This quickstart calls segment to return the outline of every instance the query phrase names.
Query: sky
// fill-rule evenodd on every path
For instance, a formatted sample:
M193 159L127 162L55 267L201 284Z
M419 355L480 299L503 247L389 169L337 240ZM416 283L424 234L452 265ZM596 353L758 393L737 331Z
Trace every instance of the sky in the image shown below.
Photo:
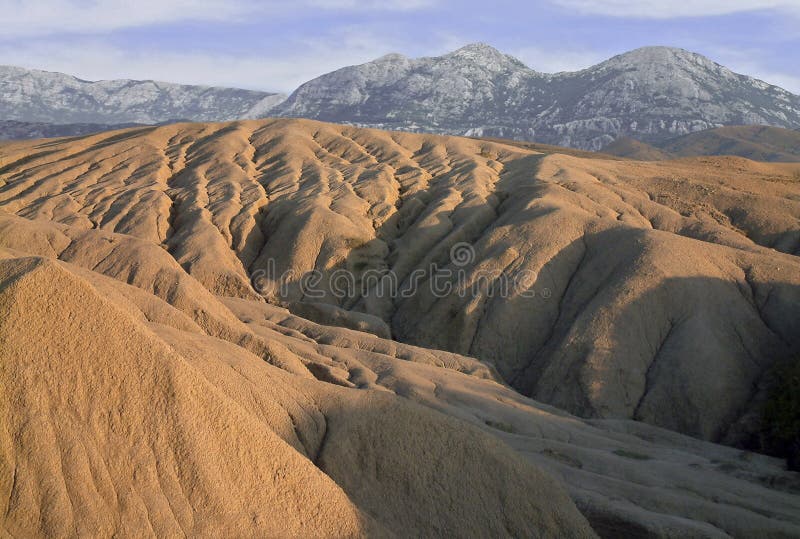
M740 73L754 76L800 94L800 0L493 0L456 2L443 0L296 0L279 2L271 0L0 0L0 64L63 72L89 80L119 78L152 79L193 84L207 84L291 93L302 82L344 66L362 63L394 51L413 57L440 55L472 42L485 42L543 72L571 71L585 68L620 53L646 45L676 46L700 53Z

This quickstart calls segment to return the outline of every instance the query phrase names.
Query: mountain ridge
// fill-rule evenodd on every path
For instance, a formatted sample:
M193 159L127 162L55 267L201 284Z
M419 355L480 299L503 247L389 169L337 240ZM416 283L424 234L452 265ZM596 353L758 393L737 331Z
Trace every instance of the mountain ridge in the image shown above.
M260 116L284 98L283 94L233 88L182 84L153 80L116 79L89 81L64 73L4 65L0 65L0 117L4 120L58 124L100 124L111 125L131 123L153 124L180 119L190 119L196 121L220 121Z
M279 116L302 117L370 127L460 135L502 137L596 151L620 136L633 136L650 142L727 124L761 124L800 128L800 97L781 88L735 72L701 55L683 49L659 46L637 48L580 71L543 74L485 44L467 45L446 55L380 63L372 62L342 68L305 83L271 112Z
M648 143L658 143L677 136L728 125L762 125L800 129L800 96L758 79L739 74L700 54L676 47L650 46L628 51L581 70L552 73L538 72L518 59L484 43L472 43L443 55L412 58L393 52L366 63L343 67L302 84L289 95L219 87L179 85L155 81L110 80L93 82L58 73L0 65L0 115L2 119L37 123L80 124L160 123L180 119L195 121L220 121L273 116L306 118L365 127L428 133L503 138L598 151L620 137L629 137ZM42 129L30 129L29 136L36 136Z

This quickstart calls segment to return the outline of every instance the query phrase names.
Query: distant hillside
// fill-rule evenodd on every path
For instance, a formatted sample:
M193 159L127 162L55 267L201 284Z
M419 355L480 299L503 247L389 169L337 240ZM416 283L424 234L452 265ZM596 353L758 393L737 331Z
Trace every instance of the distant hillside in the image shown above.
M517 59L478 42L438 57L410 58L393 53L361 65L345 67L302 84L291 96L243 89L184 85L153 81L118 80L91 82L63 74L0 65L0 120L58 124L153 124L180 119L203 122L283 116L307 118L359 126L404 131L500 138L597 151L624 136L658 146L676 137L728 125L766 125L791 129L800 128L800 96L751 77L734 72L704 56L681 49L665 47L646 47L627 52L581 71L550 74L535 71ZM657 153L621 143L621 153L657 158Z
M728 155L743 157L756 161L779 162L800 162L800 131L766 126L730 126L706 130L670 139L661 143L649 144L626 137L620 138L602 149L602 152L620 157L651 161L682 157Z
M629 137L621 137L602 149L601 152L615 156L631 159L645 161L657 161L670 159L676 157L654 146Z
M658 147L669 153L680 156L709 155L735 155L758 161L785 162L800 162L800 131L766 126L736 126L732 127L723 127L690 134L667 141Z
M483 140L515 147L536 152L551 154L555 153L588 159L617 159L625 156L609 153L596 152L576 149L567 147L544 144L534 142L522 141L492 137L474 137L478 140Z
M103 124L89 123L67 124L54 124L39 122L27 122L12 120L0 120L0 140L14 140L61 137L81 136L114 129L118 129L140 125L135 123L119 124Z

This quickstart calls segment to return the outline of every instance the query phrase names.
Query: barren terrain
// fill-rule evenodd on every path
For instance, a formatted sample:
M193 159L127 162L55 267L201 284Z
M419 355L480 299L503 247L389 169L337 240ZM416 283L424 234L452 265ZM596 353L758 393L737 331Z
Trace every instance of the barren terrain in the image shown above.
M79 138L0 143L0 409L0 501L6 506L1 528L9 535L157 535L384 536L525 536L788 537L800 535L800 483L782 461L743 450L756 438L773 368L798 354L800 336L800 165L759 163L740 158L714 157L655 162L615 160L475 139L378 131L299 120L261 120L137 128ZM386 294L367 277L390 274L404 293ZM340 294L333 277L342 269L354 278L353 293ZM450 270L446 294L430 285L443 270ZM302 278L313 270L320 280L311 294Z

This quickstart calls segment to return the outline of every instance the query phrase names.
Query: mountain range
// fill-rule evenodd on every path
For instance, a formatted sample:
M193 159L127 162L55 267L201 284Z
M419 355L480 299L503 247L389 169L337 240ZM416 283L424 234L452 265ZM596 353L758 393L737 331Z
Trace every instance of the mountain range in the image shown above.
M127 80L88 82L67 75L12 67L0 67L0 119L24 122L64 124L58 131L72 133L71 123L98 123L97 130L119 123L158 123L178 120L215 121L273 116L298 117L393 130L514 139L598 151L622 136L657 144L682 135L729 125L763 125L795 129L800 127L800 97L776 86L734 72L701 55L677 48L645 47L617 56L582 71L551 74L536 72L517 59L479 42L441 56L414 59L393 53L361 65L345 67L304 83L289 96L258 91ZM30 126L30 137L40 136L42 126ZM12 136L24 138L25 130L17 125ZM9 138L8 129L0 128L0 138Z
M0 119L24 122L59 124L121 124L132 123L153 124L181 119L195 121L222 121L243 118L254 118L263 115L287 96L281 94L232 88L186 85L148 80L140 81L124 79L90 82L65 74L0 65Z
M737 74L703 56L680 49L661 47L640 48L579 72L551 74L535 72L516 59L483 44L473 44L441 57L411 59L394 54L363 65L344 68L304 84L273 111L274 115L303 117L391 129L512 138L596 151L622 135L646 141L655 141L723 125L758 124L800 128L800 97L756 79Z

